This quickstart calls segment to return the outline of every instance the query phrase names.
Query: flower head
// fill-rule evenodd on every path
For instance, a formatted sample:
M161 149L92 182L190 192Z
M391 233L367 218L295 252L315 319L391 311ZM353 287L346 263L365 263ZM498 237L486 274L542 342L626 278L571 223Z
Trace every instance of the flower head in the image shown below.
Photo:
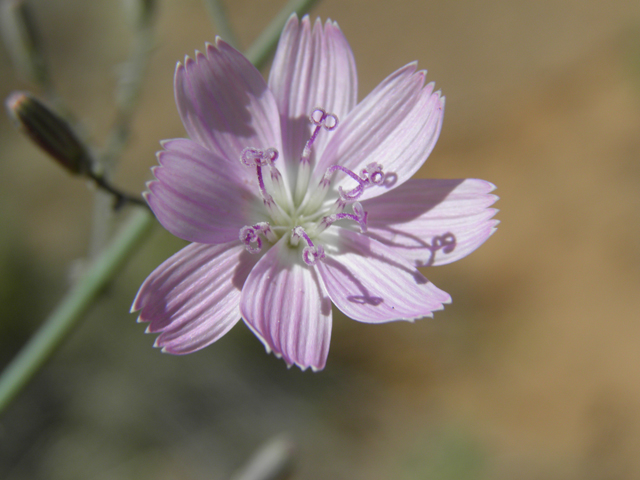
M160 332L155 345L174 355L192 352L215 342L241 318L267 347L290 365L321 370L326 364L332 324L331 303L354 320L370 323L409 320L430 316L450 301L449 295L429 282L415 267L446 264L463 257L483 243L495 230L493 184L480 180L410 180L432 151L440 132L445 100L413 62L393 73L358 104L356 68L350 47L336 23L329 21L323 24L292 16L285 26L267 83L246 58L220 39L177 66L175 77L176 103L190 139L165 140L146 199L159 220L171 233L192 243L159 266L142 285L131 310L140 310L139 321L150 322L147 332Z

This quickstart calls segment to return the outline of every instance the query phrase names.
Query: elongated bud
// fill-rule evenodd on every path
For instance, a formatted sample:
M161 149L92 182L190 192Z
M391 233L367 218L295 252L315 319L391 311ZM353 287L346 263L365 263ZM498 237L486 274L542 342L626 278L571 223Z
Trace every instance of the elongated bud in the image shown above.
M14 92L7 98L6 103L9 115L13 118L18 128L41 148L48 153L66 169L74 174L84 174L90 172L91 158L86 148L77 137L68 123L43 103L27 92Z
M1 3L0 16L2 37L9 53L16 68L25 79L42 86L48 86L50 82L49 74L44 57L42 45L31 11L26 0L5 0Z

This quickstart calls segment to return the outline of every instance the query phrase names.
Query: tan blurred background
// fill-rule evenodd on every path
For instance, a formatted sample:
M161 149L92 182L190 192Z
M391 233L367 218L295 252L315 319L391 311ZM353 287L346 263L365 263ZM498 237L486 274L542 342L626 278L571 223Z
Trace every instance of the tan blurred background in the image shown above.
M442 137L420 175L439 178L478 177L498 185L500 229L481 249L459 263L424 271L430 280L453 295L453 304L430 320L376 326L364 325L336 316L328 365L323 373L287 371L283 362L265 354L261 345L241 324L217 344L187 357L162 356L127 310L138 286L150 271L183 244L159 229L72 337L0 421L0 477L10 479L225 479L271 436L287 432L297 445L293 479L640 479L640 37L640 3L634 0L411 1L325 0L312 14L338 20L354 51L360 82L360 99L393 70L416 58L448 98ZM0 118L0 361L5 365L65 292L72 269L88 252L93 195L82 182L67 175L17 133L5 116ZM33 0L57 87L97 144L103 143L114 114L113 93L119 65L129 54L131 33L119 1ZM175 63L215 37L211 22L200 0L160 0L156 50L151 59L131 142L116 177L119 184L131 191L142 191L161 139L185 136L173 100L172 79ZM227 0L230 18L245 48L286 1L280 0ZM0 50L0 96L31 87L14 73L5 50Z

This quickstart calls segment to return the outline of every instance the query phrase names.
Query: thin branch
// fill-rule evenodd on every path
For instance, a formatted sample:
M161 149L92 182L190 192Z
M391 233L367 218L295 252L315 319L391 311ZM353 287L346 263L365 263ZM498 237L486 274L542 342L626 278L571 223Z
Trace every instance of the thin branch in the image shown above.
M112 195L114 199L113 208L114 212L119 210L128 203L130 203L144 208L148 208L147 203L141 198L124 192L115 187L103 176L96 175L90 172L89 175L98 187Z
M280 435L270 439L258 449L246 463L237 471L232 475L231 480L280 480L286 478L291 472L293 468L293 460L295 447L291 439L286 435Z
M212 20L215 31L220 37L235 48L240 50L240 44L229 21L224 3L220 0L203 0Z
M279 39L280 34L288 18L295 12L299 16L306 14L320 0L290 0L286 6L279 12L250 47L246 50L245 55L258 69L262 69L265 65L275 50Z
M146 237L154 224L154 218L147 209L138 209L132 215L114 240L94 262L38 330L2 373L0 380L0 412L3 411L60 346L108 283L120 270Z
M132 44L132 51L128 59L122 64L116 92L116 116L105 145L92 168L93 178L97 185L115 196L115 210L128 200L138 204L147 205L141 200L134 200L131 196L123 194L112 188L111 181L118 162L131 136L131 128L136 108L139 103L145 72L154 47L154 29L156 14L156 0L137 0L138 9L133 19L134 25L134 36ZM93 258L104 248L112 234L115 221L113 201L100 192L95 192L93 216L89 250L89 257Z
M0 375L0 413L2 413L60 346L103 289L114 277L125 262L141 245L150 232L153 218L147 209L139 209L131 217L129 222L106 249L87 270L75 287L65 296L59 305ZM245 54L259 68L265 64L276 45L281 31L286 21L293 12L303 15L318 0L296 0L290 2L275 18ZM265 45L258 45L259 41Z

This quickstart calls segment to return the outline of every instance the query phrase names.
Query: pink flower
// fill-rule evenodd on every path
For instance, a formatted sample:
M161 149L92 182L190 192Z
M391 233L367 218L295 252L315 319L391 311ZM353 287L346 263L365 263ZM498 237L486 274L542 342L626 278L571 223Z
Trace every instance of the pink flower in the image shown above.
M193 242L159 266L142 285L132 306L152 333L161 332L154 345L172 354L191 353L216 341L242 318L268 349L291 365L318 370L325 368L332 327L331 302L346 315L360 322L378 323L427 317L450 301L450 296L429 282L415 267L447 264L465 256L482 244L495 230L493 184L480 180L410 180L432 151L440 132L445 99L412 63L394 72L357 105L357 76L352 52L336 22L315 23L292 16L283 31L267 83L245 57L220 39L177 67L175 75L175 98L182 120L190 138L165 141L145 197L161 224L177 237Z

